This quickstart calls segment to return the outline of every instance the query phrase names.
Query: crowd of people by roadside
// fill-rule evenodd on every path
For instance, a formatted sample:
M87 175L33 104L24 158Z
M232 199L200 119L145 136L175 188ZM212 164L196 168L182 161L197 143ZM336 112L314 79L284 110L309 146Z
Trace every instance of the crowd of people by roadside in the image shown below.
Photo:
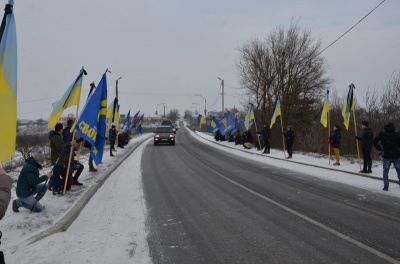
M77 144L83 142L84 147L89 149L93 146L82 138L75 139L75 137L71 131L74 121L69 119L65 128L60 122L56 124L54 130L49 132L50 148L50 160L52 168L47 174L40 175L40 171L46 159L46 157L41 153L36 152L27 158L18 178L16 190L17 199L13 200L12 207L13 211L18 213L21 207L29 210L33 212L41 212L46 208L40 202L48 190L55 196L60 196L64 194L64 190L69 191L73 185L80 187L84 184L79 181L79 178L84 169L84 165L77 160L78 153ZM114 149L115 140L118 136L118 145L123 148L131 139L130 135L126 132L119 134L115 130L115 126L111 126L109 138L110 144L110 153L111 157ZM3 188L0 185L0 198L3 198L0 202L0 209L7 208L10 198L4 199ZM89 172L97 172L97 168L94 167L92 158L89 154ZM6 182L7 178L4 170L0 168L0 184ZM11 182L9 188L11 190Z
M392 122L384 126L384 130L375 137L373 131L369 126L368 121L362 121L361 124L362 131L361 135L356 135L355 140L359 141L363 160L363 168L359 173L372 174L372 160L371 153L374 146L380 156L382 156L383 172L383 181L384 185L383 190L387 191L389 187L389 181L388 176L390 167L393 163L400 184L400 132L396 132L396 128ZM260 150L264 149L262 154L270 154L271 130L268 123L264 123L263 130L255 132L259 135L258 140L254 140L251 132L247 131L240 133L239 131L232 134L227 135L228 141L233 141L237 145L242 145L246 149L250 149L255 147ZM340 166L341 126L337 124L333 126L333 133L328 137L328 142L333 150L335 160L334 166ZM292 126L287 126L286 132L282 132L285 142L286 149L288 154L287 159L292 159L295 134ZM221 135L219 131L214 134L215 141L223 141L227 138Z

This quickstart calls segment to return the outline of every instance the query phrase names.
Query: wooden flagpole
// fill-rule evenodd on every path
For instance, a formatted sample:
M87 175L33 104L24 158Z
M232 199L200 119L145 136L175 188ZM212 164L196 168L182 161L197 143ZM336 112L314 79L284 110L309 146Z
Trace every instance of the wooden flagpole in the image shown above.
M353 111L354 123L355 131L355 135L357 138L357 131L356 120L355 109L355 105L356 101L354 99L354 107ZM361 160L360 156L359 143L357 139L356 138L356 143L357 147L358 158L360 170L361 172Z
M72 144L73 141L74 143L75 137L76 130L75 130L72 132L73 134L71 141L71 148L70 150L68 164L67 171L64 182L63 195L65 195L66 191L66 189L69 178L70 167L73 153L74 151L75 145ZM75 121L74 121L75 123L78 116L79 112L79 107L80 103L79 101L76 108ZM82 68L83 74L87 74L83 67Z

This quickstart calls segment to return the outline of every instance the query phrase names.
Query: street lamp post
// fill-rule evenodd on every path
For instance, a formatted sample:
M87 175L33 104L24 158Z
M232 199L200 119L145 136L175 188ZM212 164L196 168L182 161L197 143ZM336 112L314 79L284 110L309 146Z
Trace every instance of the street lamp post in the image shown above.
M222 117L224 114L224 80L218 77L219 80L221 80L222 92Z
M163 105L164 104L165 106L165 103L159 103L161 104L157 104L156 109L156 115L158 115L158 107L159 105Z
M191 103L194 104L198 105L198 112L200 115L200 104L196 103Z
M199 96L203 98L205 102L204 109L204 115L206 116L207 115L206 104L206 97L205 99L202 95L198 94L194 96Z

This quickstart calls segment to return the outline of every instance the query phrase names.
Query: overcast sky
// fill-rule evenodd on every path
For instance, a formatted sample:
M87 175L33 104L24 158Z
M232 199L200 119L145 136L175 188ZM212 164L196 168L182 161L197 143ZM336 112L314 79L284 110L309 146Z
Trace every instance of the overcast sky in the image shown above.
M88 73L83 82L82 107L92 81L97 84L107 67L112 73L107 75L109 103L115 96L115 80L122 77L119 83L120 113L135 112L139 110L147 116L154 115L158 104L165 103L167 110L177 107L182 115L185 109L194 110L198 103L204 112L204 99L195 95L200 94L207 99L207 110L221 110L220 82L219 77L225 80L225 107L241 107L240 85L235 63L238 57L238 48L253 37L263 38L279 25L288 27L293 19L302 28L310 29L314 38L323 40L323 47L328 45L379 4L382 0L268 0L245 1L241 0L176 0L160 1L115 0L111 1L95 0L42 1L15 0L14 11L16 20L18 41L18 119L49 119L52 102L59 100L84 65ZM347 94L348 86L352 81L356 86L356 96L361 102L368 88L380 88L386 83L393 72L400 69L400 0L386 0L383 4L338 42L320 55L326 58L328 73L334 81L330 89L336 89L339 95ZM71 108L68 112L74 113L76 108Z

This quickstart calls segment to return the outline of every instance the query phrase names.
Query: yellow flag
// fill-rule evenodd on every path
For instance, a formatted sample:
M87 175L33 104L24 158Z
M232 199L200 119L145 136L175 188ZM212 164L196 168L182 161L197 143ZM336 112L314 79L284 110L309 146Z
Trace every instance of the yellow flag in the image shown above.
M328 125L328 116L330 109L329 92L329 90L327 90L327 92L324 103L320 121L322 125L326 128Z
M347 98L345 100L344 105L342 111L342 115L344 119L344 124L346 128L347 131L348 129L350 120L350 116L351 110L354 110L355 105L354 107L353 93L353 89L355 88L354 84L350 84L352 85L349 85L349 90Z
M276 122L276 118L279 116L281 116L281 112L280 101L278 98L274 113L271 120L270 128L272 128L273 124Z
M48 129L54 129L55 126L58 122L64 110L74 105L79 105L82 86L83 74L86 72L82 69L80 73L67 90L59 101L53 103L53 110L49 118L48 123Z
M0 119L1 123L0 136L0 163L6 162L14 156L15 152L17 113L17 46L16 29L13 11L13 1L9 1L5 8L7 15L3 18L3 22L1 26L2 30L0 38Z

